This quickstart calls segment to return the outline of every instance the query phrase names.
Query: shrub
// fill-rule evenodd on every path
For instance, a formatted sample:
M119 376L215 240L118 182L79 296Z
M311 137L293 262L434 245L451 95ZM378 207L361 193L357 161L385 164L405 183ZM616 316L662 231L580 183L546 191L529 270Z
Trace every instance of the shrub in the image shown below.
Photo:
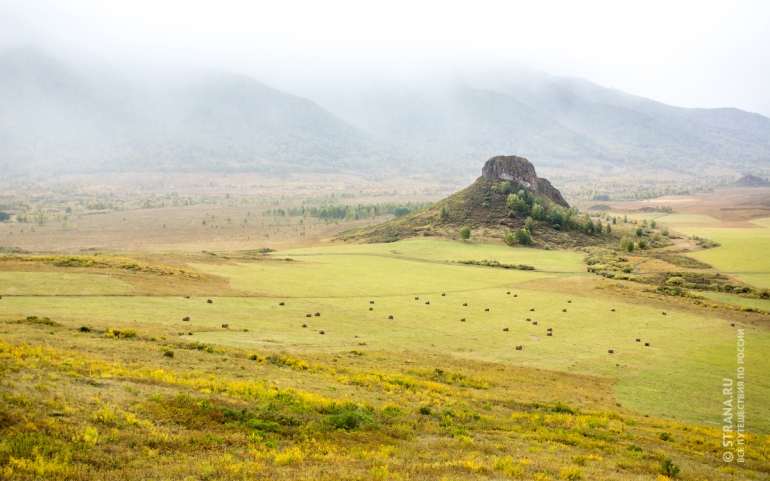
M355 410L345 410L330 416L327 419L329 424L333 429L351 431L368 424L372 420L365 414L357 409Z
M171 358L175 357L174 356L174 351L172 350L166 350L163 352L163 356Z
M531 233L527 229L521 228L515 231L514 236L515 239L519 244L528 245L532 243Z
M500 192L505 195L509 195L512 191L512 187L510 181L506 181L501 184L500 188Z
M644 239L643 238L639 240L637 244L640 249L645 249L649 248L649 246L648 242Z
M666 432L661 432L660 434L659 432L658 438L663 441L671 441L673 440L673 436L670 433Z
M431 414L431 410L429 406L421 406L418 411L420 414L425 415L429 415Z
M461 239L466 240L470 238L471 231L470 227L466 226L463 226L459 231L459 236Z
M670 477L677 477L681 469L677 466L676 466L670 458L666 457L661 461L661 465L660 470L663 475Z
M620 242L620 245L621 249L626 250L629 252L633 252L634 248L634 242L630 239L626 237L623 237Z
M528 217L525 221L524 228L528 230L530 233L534 232L535 223L532 217Z
M510 246L511 246L515 243L515 239L513 234L512 232L508 232L505 236L505 243Z

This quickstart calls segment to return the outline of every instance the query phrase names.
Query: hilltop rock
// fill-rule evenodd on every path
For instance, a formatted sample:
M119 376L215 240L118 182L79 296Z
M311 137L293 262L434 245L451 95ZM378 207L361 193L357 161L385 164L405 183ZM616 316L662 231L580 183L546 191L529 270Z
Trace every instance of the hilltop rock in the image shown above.
M733 186L738 187L759 187L770 186L770 182L760 177L752 175L746 175L734 183Z
M544 195L556 203L568 209L569 205L562 196L559 190L554 187L547 179L538 177L533 164L524 158L515 156L496 156L487 161L482 170L482 177L494 181L509 181L513 184L514 188L520 183L524 184L528 190Z

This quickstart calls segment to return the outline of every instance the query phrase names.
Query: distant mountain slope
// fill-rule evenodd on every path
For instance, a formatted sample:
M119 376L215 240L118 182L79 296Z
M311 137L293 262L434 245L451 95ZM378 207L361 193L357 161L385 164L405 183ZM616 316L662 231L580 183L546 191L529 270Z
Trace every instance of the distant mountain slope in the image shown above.
M30 171L56 172L102 170L222 170L279 171L289 169L332 171L351 166L362 168L388 150L383 146L309 100L283 93L246 76L217 73L198 74L173 88L155 88L137 87L116 79L101 83L77 75L55 60L33 49L24 48L0 56L0 174L6 176L23 174Z
M724 166L742 169L770 168L770 118L736 109L690 109L675 107L600 86L582 79L557 77L531 71L522 70L498 75L477 74L461 76L457 81L443 83L361 89L352 97L346 88L344 97L329 91L319 93L322 105L357 127L374 135L409 143L413 148L451 145L454 153L470 162L482 155L502 151L516 151L545 165L557 162L596 159L637 167L650 167L687 171L697 168Z

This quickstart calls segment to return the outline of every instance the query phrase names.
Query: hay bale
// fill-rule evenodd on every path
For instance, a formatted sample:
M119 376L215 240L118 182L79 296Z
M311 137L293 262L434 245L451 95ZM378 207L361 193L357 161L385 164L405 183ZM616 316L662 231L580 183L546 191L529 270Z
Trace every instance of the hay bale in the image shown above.
M611 312L615 312L616 310L617 309L613 308L612 307Z
M302 328L306 328L307 326L307 324L303 323L302 326Z
M312 314L311 313L307 313L306 316L307 317L312 317Z
M530 310L531 312L535 311L535 308L531 308Z
M442 295L442 297L447 295L444 293L440 294Z
M528 322L531 322L531 318L526 318L527 323Z
M213 304L213 301L210 299L208 299L207 302L209 304Z
M505 293L508 295L510 295L510 291L509 291Z
M647 348L648 346L649 348L650 344L649 342L645 342L644 344Z
M315 315L316 317L320 317L321 313L320 315L320 312L316 312Z
M614 350L613 349L609 349L608 352L610 354L614 354Z
M548 333L547 331L547 336L552 336L552 332L550 330Z
M508 329L510 328L506 327L502 329L504 330L503 331L507 332L510 330Z
M229 330L229 324L225 323L224 323L220 326L223 328L228 328Z
M466 318L461 318L460 320L461 322L465 322L466 320Z
M552 331L552 328L547 328L547 331L550 332Z
M286 304L283 302L279 302L279 306L283 306Z
M532 324L534 325L538 325L538 322L537 321L533 321Z
M489 310L489 308L485 308L485 312L488 312Z
M426 301L425 304L428 305L431 303L428 301Z
M190 298L189 294L188 296L184 296L185 299L190 299ZM1 295L0 297L1 299Z
M731 327L735 327L735 323L733 322L731 323L730 324Z
M373 311L373 308L371 307L368 308L370 309L368 310Z
M636 338L636 342L641 342L641 339L640 338Z
M188 322L190 321L190 317L184 317L183 320L184 322Z
M518 350L522 350L523 348L523 346L519 345L517 345L515 349Z
M319 330L319 334L324 335L325 333L325 331L323 330Z
M370 304L374 304L376 302L374 300L370 300L369 302Z
M514 294L514 297L517 297L517 294Z
M388 318L389 320L393 320L394 318L391 314Z
M567 312L567 309L566 308L561 311L563 312Z
M415 297L415 300L419 300L419 297Z
M664 312L663 310L662 315L667 315L665 311Z
M467 305L467 303L463 303L463 306L466 307Z
M573 301L569 300L568 299L568 303L571 303Z

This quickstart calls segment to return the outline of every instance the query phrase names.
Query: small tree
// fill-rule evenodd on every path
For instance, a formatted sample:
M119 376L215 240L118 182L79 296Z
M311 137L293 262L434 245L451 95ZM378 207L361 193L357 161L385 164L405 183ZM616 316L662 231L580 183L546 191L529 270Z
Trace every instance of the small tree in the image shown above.
M526 218L524 225L525 229L526 229L531 233L535 232L534 231L535 223L531 216Z
M655 220L652 220L650 223L650 227L654 229L657 225Z
M617 217L613 217L612 222L613 225L616 225L617 223Z
M446 206L446 205L442 207L440 211L440 220L444 220L448 218L448 210Z
M470 227L466 226L463 226L459 231L459 237L465 241L466 240L470 238L471 231Z
M506 200L506 207L511 210L522 212L525 210L527 205L525 200L521 199L518 194L509 194Z
M514 236L512 232L508 232L505 237L505 243L510 246L512 246L516 241Z
M628 222L627 215L624 215L623 219L623 223L627 223Z
M633 240L632 240L627 237L623 237L620 242L620 245L621 249L627 250L629 252L633 252L634 248L634 244Z
M541 204L535 203L532 208L531 214L533 219L538 220L543 220L545 217L545 210Z
M667 237L669 236L669 232L667 228L664 228L662 232L660 233L664 236Z
M637 227L636 232L636 236L638 237L642 237L643 233L643 229L641 227Z
M512 190L512 186L510 182L506 181L501 184L500 188L500 192L505 195L511 194Z
M601 234L603 230L603 226L601 220L597 220L596 227L595 231L600 234Z
M530 232L527 229L521 228L515 231L514 236L515 239L519 244L528 245L532 243L532 240Z
M606 226L606 234L611 234L612 230L611 225L608 223Z
M646 249L649 247L648 242L644 239L643 238L639 240L637 244L640 249Z

